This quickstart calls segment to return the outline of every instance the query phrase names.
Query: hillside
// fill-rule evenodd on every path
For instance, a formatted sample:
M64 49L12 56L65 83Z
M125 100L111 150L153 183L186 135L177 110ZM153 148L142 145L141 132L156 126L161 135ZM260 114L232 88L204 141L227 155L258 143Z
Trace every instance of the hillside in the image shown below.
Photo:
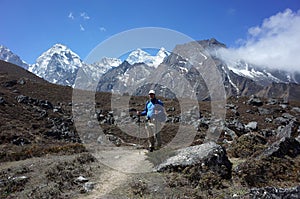
M184 120L181 116L182 103L190 103L187 99L171 99L160 97L164 102L169 119L162 130L163 149L150 153L146 152L147 142L146 137L138 138L121 130L122 125L138 122L134 110L143 110L147 96L129 96L129 107L121 107L129 116L123 114L117 115L119 110L111 110L111 93L96 93L93 116L79 122L74 119L74 112L81 114L90 113L92 109L77 109L72 99L74 92L71 87L55 85L47 82L25 70L14 65L0 60L0 152L0 198L233 198L262 198L263 194L269 196L297 198L300 193L299 183L300 175L300 146L299 139L300 101L288 101L284 99L249 97L228 97L225 108L226 116L217 140L211 144L206 139L209 127L215 124L211 114L211 101L199 102L200 117L194 120L195 112L189 112ZM181 125L185 134L189 138L191 128L196 132L190 147L184 147L178 151L167 146L176 136ZM187 164L179 154L190 154L193 164ZM102 137L97 134L99 127L104 131ZM139 128L143 134L144 118ZM86 132L80 132L82 126L86 126ZM109 142L109 147L101 144ZM130 168L136 172L126 172ZM118 96L116 100L127 96ZM171 163L175 158L179 162ZM140 168L150 169L145 172Z

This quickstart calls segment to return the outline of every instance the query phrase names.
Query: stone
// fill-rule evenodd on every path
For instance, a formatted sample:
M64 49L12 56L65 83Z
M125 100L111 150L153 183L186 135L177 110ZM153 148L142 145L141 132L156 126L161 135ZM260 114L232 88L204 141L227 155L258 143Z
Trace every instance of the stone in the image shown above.
M228 159L226 152L222 147L214 142L208 142L203 144L189 147L181 149L179 149L174 153L177 154L169 158L164 162L156 167L155 170L159 172L170 171L178 171L182 169L187 167L198 166L202 167L203 166L207 167L211 170L219 174L225 178L231 178L232 163Z

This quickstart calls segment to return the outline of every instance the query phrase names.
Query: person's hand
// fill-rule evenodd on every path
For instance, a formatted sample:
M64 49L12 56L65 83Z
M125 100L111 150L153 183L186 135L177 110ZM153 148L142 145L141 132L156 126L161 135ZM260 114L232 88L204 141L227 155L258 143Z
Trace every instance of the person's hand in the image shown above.
M137 111L136 113L139 117L141 113L140 112L140 111Z

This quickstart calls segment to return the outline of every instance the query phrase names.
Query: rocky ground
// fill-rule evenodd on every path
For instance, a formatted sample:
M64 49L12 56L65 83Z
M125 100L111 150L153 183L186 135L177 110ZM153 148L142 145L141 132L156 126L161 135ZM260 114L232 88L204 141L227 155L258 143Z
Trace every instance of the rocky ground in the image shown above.
M187 122L180 117L180 105L177 99L163 99L168 116L168 120L161 131L164 148L149 154L146 150L147 142L145 137L140 139L124 132L120 127L131 122L137 124L138 118L134 113L143 108L146 97L130 97L129 109L123 108L130 116L116 114L111 108L111 95L107 93L96 93L93 117L75 125L74 113L81 115L92 110L73 108L79 105L72 102L72 89L48 83L16 66L0 61L0 68L0 198L7 198L300 198L300 129L299 125L300 113L300 101L291 101L283 99L265 99L257 97L229 97L226 103L226 118L222 125L219 139L209 143L205 138L212 121L210 102L199 102L201 117ZM185 133L188 134L191 127L196 133L190 146L179 149L165 147L175 138L181 123L190 124ZM103 135L94 137L94 130L101 127ZM77 130L85 125L88 132L84 136ZM136 132L143 134L144 121L141 119L141 132ZM112 145L108 147L98 147L107 142ZM189 118L193 118L192 111Z

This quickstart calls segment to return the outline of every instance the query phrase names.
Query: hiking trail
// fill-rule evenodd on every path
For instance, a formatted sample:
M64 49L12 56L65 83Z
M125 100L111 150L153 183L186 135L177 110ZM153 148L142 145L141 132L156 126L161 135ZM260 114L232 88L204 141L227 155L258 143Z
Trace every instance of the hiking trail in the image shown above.
M146 158L147 150L143 149L135 149L123 147L113 147L108 149L102 150L92 155L101 163L107 166L107 167L100 175L97 179L95 189L86 196L81 198L93 199L98 198L106 198L112 191L128 182L131 177L135 174L141 173L145 173L153 171L153 165Z

